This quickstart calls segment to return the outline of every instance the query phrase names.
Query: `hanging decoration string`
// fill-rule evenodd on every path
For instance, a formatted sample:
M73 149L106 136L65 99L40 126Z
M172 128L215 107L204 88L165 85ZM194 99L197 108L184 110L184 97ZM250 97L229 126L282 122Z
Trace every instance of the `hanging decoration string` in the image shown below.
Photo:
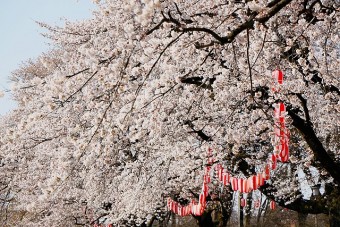
M241 193L248 193L257 189L265 184L265 181L269 180L271 175L271 170L275 170L277 167L277 161L287 162L289 158L289 132L285 125L286 108L283 102L280 101L274 105L274 125L273 154L270 155L266 163L260 172L257 173L246 178L242 178L234 176L223 167L221 163L215 164L215 178L224 186L230 185L232 190ZM202 189L198 201L192 200L188 205L184 206L170 198L168 198L167 205L168 209L174 213L183 216L191 215L200 216L202 215L206 206L206 199L209 192L208 184L211 182L210 171L214 161L212 157L212 149L209 147L207 155L207 164L204 172ZM272 92L280 92L283 81L283 72L278 69L272 72L273 82ZM276 205L275 201L270 201L270 209L275 209ZM246 206L246 201L243 197L240 201L242 207ZM257 204L258 207L261 204Z

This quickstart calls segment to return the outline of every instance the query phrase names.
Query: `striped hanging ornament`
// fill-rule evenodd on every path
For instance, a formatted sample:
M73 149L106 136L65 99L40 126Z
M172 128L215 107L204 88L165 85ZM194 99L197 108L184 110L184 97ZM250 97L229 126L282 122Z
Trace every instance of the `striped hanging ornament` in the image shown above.
M272 200L270 203L270 209L274 210L276 208L276 204L275 201Z
M245 207L246 205L246 200L243 198L241 198L240 203L241 207Z

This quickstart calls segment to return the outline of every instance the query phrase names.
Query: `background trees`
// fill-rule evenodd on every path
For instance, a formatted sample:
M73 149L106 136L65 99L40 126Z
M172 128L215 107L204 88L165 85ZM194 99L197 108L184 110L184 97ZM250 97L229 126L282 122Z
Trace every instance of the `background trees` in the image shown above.
M291 159L289 163L280 165L271 181L261 188L262 192L284 206L302 213L331 213L338 217L339 205L339 81L337 73L339 66L339 1L273 0L269 1L103 1L98 3L98 11L94 12L94 18L78 23L68 23L62 28L40 24L48 29L47 35L55 46L55 50L20 68L12 75L16 84L13 93L20 106L6 118L1 143L5 164L0 168L7 168L10 162L14 169L4 173L12 179L10 186L18 204L17 209L37 214L24 221L32 225L39 223L65 226L69 223L86 224L102 221L124 225L140 225L165 216L165 198L174 194L179 198L188 198L200 188L206 148L213 147L215 160L228 167L230 172L239 176L252 174L264 167L264 162L272 151L273 105L280 100L286 104L289 119ZM325 193L317 202L303 199L301 186L296 178L297 174L305 172L312 185L321 183ZM285 84L279 92L272 91L271 71L278 67L285 72Z

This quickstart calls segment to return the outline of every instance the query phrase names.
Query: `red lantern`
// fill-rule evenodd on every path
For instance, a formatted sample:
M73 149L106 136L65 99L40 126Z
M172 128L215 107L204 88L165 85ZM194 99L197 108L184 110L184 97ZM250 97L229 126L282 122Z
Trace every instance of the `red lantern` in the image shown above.
M208 150L208 154L207 152L208 157L212 155L212 150L209 146Z
M177 202L173 201L172 204L172 209L171 207L172 212L177 213L177 206L178 206Z
M252 185L252 178L251 177L247 179L247 185L248 193L252 191L253 190Z
M216 173L216 178L220 180L223 179L221 177L223 170L223 168L221 164L217 164L215 167Z
M285 116L286 108L284 104L285 103L280 102L276 104L274 110L274 118L276 119L280 119L278 118L283 117Z
M185 216L185 207L181 207L180 211L181 215L180 213L181 216Z
M256 183L258 188L259 187L261 186L264 185L264 181L262 173L258 173L257 176Z
M241 198L240 203L241 207L245 207L246 205L246 200L243 198Z
M204 194L200 194L199 197L199 204L204 205L205 205L206 199Z
M223 185L227 185L227 176L228 175L224 174L222 176L222 183Z
M256 207L254 208L259 208L260 206L260 201L258 200L256 200L254 206Z
M274 210L276 208L276 204L275 201L271 201L270 204L270 209Z
M275 144L279 142L280 138L281 132L280 128L275 125L274 128L274 134L275 138L274 136L274 142Z
M202 204L196 204L198 205L193 205L192 208L192 213L196 216L200 216L202 215L204 210L204 206L200 205Z
M270 177L270 169L268 163L265 167L265 173L264 171L265 175L265 180L268 180Z
M272 76L275 82L276 83L280 85L283 83L283 76L284 76L282 71L280 70L276 70L272 72Z
M192 205L191 208L191 213L195 215L196 211L196 205Z
M242 181L242 190L244 193L248 193L249 191L248 187L248 183L247 179L242 179L243 183Z
M214 160L212 157L209 157L208 160L208 164L211 165L213 164Z
M274 154L272 154L271 157L271 169L274 170L276 169L277 163L276 155Z
M238 191L241 191L239 192L244 193L243 186L243 179L242 178L238 178L238 184L237 188L238 186Z
M253 190L257 190L258 186L257 181L257 177L258 176L254 175L250 178L252 178L252 188Z
M216 166L215 164L215 170L217 171L222 168L222 165L221 164L217 164Z
M280 158L282 162L287 162L289 157L289 152L288 139L287 141L286 139L282 141L282 149L279 154Z
M281 117L284 116L285 111L286 113L286 108L284 104L285 103L279 102L279 114L280 112L279 116Z
M206 166L205 169L205 175L209 175L209 174L211 167L212 166Z
M204 183L208 183L207 184L211 182L211 179L209 175L204 175Z
M168 198L167 201L167 206L170 210L171 207L171 205L172 201L171 198Z
M248 176L247 182L248 192L252 191L253 190L252 177L251 175L249 178Z
M232 190L235 191L236 191L235 186L235 184L234 177L230 177L230 181Z
M222 178L223 174L223 168L221 167L218 171L218 178L221 182L223 180L223 176Z
M186 216L189 214L188 211L189 206L185 206L184 208L184 212L183 215Z
M205 205L200 204L196 205L198 206L198 216L201 216L203 213Z
M172 203L174 202L170 201L168 208L170 212L172 209L173 204Z
M208 195L208 187L206 183L203 183L202 189L202 193L206 196Z

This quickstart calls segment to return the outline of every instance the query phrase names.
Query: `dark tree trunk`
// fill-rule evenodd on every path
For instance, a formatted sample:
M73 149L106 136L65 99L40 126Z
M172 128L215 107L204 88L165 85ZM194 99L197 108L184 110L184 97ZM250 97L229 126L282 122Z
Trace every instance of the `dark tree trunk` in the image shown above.
M239 227L244 227L244 214L243 210L244 212L242 205L241 207L241 202L240 202L242 195L240 195L242 194L238 195L238 204L239 220Z
M221 199L220 203L221 207L221 217L222 215L220 222L218 226L227 226L227 224L231 216L233 204L233 193L230 189L228 192L227 190Z
M200 217L196 217L197 223L198 221L198 226L201 227L215 227L211 214L211 212L204 212L202 216Z
M244 220L243 209L241 206L239 212L240 210L240 215L239 213L240 217L239 224L240 227L244 227Z
M288 115L293 119L292 125L298 129L313 152L315 159L321 163L322 167L326 169L331 176L333 177L335 182L340 183L340 165L333 160L327 152L321 142L316 135L311 122L303 120L302 118L292 111L293 110L288 109ZM309 116L308 111L306 105L306 100L301 97L303 105L305 110L305 116ZM306 117L307 120L310 117Z
M299 213L298 214L298 226L301 227L305 226L308 215L309 214Z
M250 227L251 225L250 226L251 215L252 199L252 192L251 192L247 194L247 203L246 201L247 205L245 211L245 227Z
M330 217L329 221L330 227L340 227L340 215L330 215Z

